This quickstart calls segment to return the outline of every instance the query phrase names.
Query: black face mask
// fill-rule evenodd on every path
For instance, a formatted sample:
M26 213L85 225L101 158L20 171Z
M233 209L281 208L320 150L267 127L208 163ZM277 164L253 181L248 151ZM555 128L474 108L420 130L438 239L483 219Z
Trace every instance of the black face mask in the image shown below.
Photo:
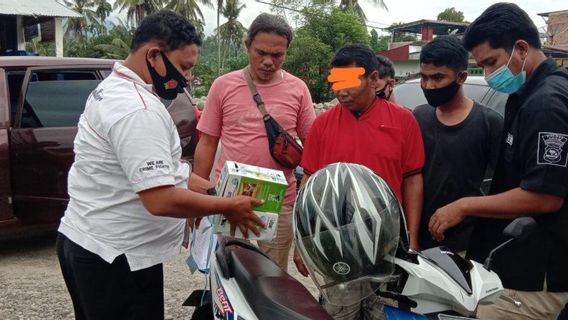
M387 96L385 92L389 84L387 82L384 87L376 92L376 96L383 99L388 100L389 100L390 97L392 93L392 91L390 92L388 96Z
M188 85L187 81L185 78L170 61L164 53L160 52L162 56L166 70L166 75L164 76L159 75L157 71L151 65L147 59L146 60L147 66L151 76L153 84L154 90L156 91L157 95L164 99L168 100L172 100L176 98L178 94L183 92L185 87Z
M454 81L452 83L442 88L432 89L428 89L422 88L425 97L429 105L436 107L443 105L447 103L454 98L460 88L460 84Z

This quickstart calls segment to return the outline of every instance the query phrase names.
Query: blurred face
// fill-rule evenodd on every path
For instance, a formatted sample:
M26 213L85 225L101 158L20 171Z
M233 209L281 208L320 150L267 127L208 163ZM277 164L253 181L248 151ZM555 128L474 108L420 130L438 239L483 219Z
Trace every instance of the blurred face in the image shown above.
M248 57L252 75L255 80L261 83L267 83L280 77L280 70L285 58L288 42L287 38L273 33L259 32L253 39L248 48Z
M480 67L483 68L484 73L487 77L489 75L502 66L507 64L510 58L509 68L514 75L520 74L524 59L526 58L528 46L526 42L521 40L516 43L514 52L510 53L502 48L493 49L490 45L488 41L482 43L472 49L472 56Z
M378 73L376 70L367 76L363 75L359 77L362 83L358 86L339 90L334 90L335 95L341 104L352 112L364 112L374 101L377 88Z
M421 87L424 89L437 89L445 87L449 85L455 81L461 85L465 82L465 73L457 73L452 69L446 66L436 66L433 64L429 64L421 63L420 67L421 83Z

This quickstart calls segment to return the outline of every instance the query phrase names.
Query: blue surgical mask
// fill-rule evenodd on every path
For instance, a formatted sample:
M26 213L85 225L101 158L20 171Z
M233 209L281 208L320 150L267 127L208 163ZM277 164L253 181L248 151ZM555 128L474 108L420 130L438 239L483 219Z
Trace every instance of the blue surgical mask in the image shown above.
M512 72L509 68L509 65L513 56L515 48L513 47L512 53L510 58L507 64L502 66L490 74L485 76L486 81L490 87L497 91L509 94L516 92L524 83L526 79L526 72L524 69L526 59L523 60L523 64L520 73L514 76Z

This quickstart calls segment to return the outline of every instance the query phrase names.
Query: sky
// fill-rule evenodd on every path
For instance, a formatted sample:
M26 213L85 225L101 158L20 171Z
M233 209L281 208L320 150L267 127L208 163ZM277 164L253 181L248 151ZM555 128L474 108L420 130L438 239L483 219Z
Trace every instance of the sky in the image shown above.
M466 21L472 21L484 11L488 6L501 1L486 0L384 0L388 8L388 11L381 9L371 0L359 0L360 5L362 6L367 16L368 21L367 24L378 27L386 27L395 22L410 22L423 19L428 19L435 20L438 14L447 8L454 7L458 10L463 12ZM540 13L561 10L568 10L568 2L557 0L515 0L514 2L527 12L535 23L537 27L545 27L544 19L536 14ZM246 5L239 19L244 26L248 28L250 24L257 15L263 12L271 12L271 6L252 0L241 0L241 3ZM202 10L205 21L205 34L210 35L216 27L216 9L202 6ZM125 16L125 12L112 14L111 19L121 16ZM221 24L225 21L221 16ZM263 0L263 2L270 2L270 0ZM108 2L114 2L114 0Z

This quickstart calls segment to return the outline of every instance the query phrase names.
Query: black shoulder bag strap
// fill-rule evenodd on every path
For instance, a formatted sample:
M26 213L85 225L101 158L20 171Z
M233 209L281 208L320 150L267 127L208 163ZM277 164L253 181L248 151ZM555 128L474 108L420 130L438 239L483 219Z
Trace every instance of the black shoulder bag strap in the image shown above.
M253 82L251 74L248 66L243 69L245 77L253 98L261 114L267 131L267 135L269 143L270 150L272 151L278 135L283 132L283 128L279 124L267 111L264 103Z

